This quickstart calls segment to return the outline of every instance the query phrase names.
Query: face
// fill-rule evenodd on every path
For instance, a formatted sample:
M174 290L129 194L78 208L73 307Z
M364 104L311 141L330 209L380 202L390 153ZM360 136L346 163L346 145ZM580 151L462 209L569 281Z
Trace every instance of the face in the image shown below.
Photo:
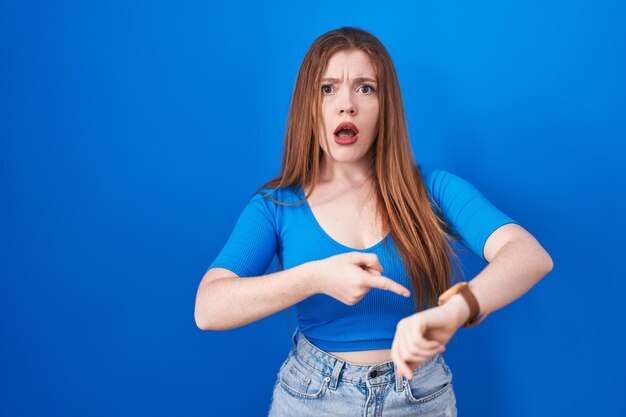
M320 145L324 151L324 157L341 162L355 162L360 160L366 155L377 135L379 110L378 89L374 68L368 56L360 50L338 52L331 57L321 83L323 126ZM352 122L358 131L356 142L348 144L353 138L336 138L335 131L342 122Z

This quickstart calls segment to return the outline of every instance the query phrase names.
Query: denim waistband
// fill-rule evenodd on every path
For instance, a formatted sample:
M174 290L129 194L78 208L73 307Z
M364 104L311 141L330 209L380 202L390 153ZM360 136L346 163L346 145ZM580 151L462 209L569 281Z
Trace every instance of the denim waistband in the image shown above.
M406 384L406 377L398 375L395 363L391 361L372 364L358 364L346 361L320 349L311 343L297 327L292 336L293 346L290 353L296 356L298 360L324 375L330 378L329 388L335 390L339 380L355 384L382 385L394 383L396 391L400 392ZM440 352L419 365L416 371L439 359Z

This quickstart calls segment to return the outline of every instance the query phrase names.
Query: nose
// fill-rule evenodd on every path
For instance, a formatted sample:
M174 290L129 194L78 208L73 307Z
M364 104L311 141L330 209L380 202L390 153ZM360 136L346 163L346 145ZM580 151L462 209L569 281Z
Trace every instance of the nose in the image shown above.
M353 102L353 99L349 91L346 96L344 93L344 97L342 101L340 101L339 106L339 114L342 115L348 113L352 115L356 114L356 107Z
M350 104L350 105L340 107L340 115L342 115L346 113L353 115L356 113L356 110L353 105Z

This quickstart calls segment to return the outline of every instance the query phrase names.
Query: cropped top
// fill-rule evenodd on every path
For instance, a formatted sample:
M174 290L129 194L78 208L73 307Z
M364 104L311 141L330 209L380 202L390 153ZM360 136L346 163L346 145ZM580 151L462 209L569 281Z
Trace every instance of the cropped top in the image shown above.
M317 347L326 351L346 351L390 349L398 321L416 312L413 302L413 289L410 278L393 239L389 234L381 241L366 249L354 249L337 242L325 232L316 219L307 202L292 207L277 204L258 193L251 197L241 212L227 241L208 269L216 267L226 268L241 277L257 277L265 274L275 255L285 270L310 261L319 260L342 253L355 251L376 253L383 268L383 275L401 284L411 291L411 297L405 297L390 291L373 288L356 304L348 305L325 294L318 293L294 304L300 330ZM418 163L433 209L435 201L441 214L459 238L459 242L485 261L483 250L486 241L492 232L504 224L517 222L492 205L479 190L462 178L450 172ZM281 202L292 203L304 199L304 191L298 185L275 189L263 188L262 192Z

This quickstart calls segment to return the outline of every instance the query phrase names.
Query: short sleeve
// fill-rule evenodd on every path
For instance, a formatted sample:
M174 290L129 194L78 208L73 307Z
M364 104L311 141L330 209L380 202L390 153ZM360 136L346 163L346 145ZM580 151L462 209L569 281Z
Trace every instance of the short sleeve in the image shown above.
M520 224L498 209L475 187L463 178L444 170L427 166L422 166L423 177L427 188L440 209L445 220L449 223L460 238L461 243L482 259L486 261L484 254L484 245L491 234L500 227L509 223Z
M229 269L241 277L261 276L268 268L277 250L277 236L275 216L270 206L271 201L257 193L248 201L235 224L234 228L225 245L211 264L208 269L219 267ZM267 193L269 189L263 189L262 192Z

